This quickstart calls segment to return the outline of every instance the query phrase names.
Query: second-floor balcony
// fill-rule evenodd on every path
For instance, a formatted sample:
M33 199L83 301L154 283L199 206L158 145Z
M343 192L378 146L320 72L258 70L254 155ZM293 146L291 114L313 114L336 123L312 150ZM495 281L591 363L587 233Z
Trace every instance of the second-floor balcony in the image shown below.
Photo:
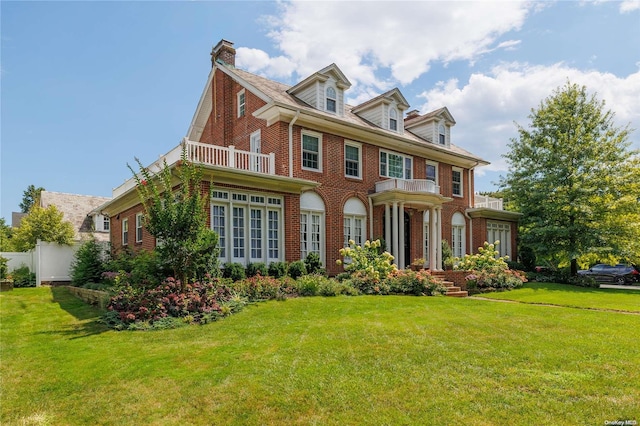
M436 185L434 181L423 179L411 179L407 180L394 178L381 181L375 183L375 192L378 193L397 190L413 193L440 194L440 189L439 185Z

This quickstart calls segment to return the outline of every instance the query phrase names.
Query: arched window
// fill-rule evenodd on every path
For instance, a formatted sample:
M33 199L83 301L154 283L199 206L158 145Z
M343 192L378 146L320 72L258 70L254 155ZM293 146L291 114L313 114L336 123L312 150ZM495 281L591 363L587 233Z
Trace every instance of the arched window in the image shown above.
M347 247L349 240L353 240L356 245L362 245L366 239L366 208L362 201L356 198L349 198L344 206L344 217L343 221L344 227L344 246Z
M325 214L325 208L324 203L320 196L314 192L309 191L302 194L300 198L300 241L301 259L305 259L309 253L314 253L318 254L322 262L325 262L324 256Z
M446 130L444 125L440 124L439 127L439 143L442 145L446 145Z
M399 130L398 129L398 123L397 118L398 114L396 109L395 108L391 108L389 112L389 129L395 131Z
M466 240L465 236L465 232L466 222L462 213L456 212L452 217L452 229L451 246L454 257L461 257L465 255Z
M336 106L336 90L332 87L327 87L326 92L326 110L330 112L334 112L335 113L337 111Z

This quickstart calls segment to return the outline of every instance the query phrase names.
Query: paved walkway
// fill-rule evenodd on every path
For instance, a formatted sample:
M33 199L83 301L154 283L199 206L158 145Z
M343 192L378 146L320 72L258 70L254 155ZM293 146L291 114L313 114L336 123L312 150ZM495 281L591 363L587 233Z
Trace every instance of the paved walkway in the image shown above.
M602 289L616 289L635 290L640 290L640 286L635 286L637 285L632 286L628 285L615 285L601 284L600 287Z

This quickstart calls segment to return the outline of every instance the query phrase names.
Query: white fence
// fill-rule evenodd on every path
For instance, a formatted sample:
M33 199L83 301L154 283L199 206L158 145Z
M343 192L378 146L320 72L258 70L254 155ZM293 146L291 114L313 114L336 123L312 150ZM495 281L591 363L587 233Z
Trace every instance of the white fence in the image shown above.
M8 259L8 270L11 271L24 265L28 266L31 272L35 272L36 276L36 285L39 286L44 282L64 282L71 281L70 273L71 265L74 259L75 254L80 245L66 246L53 243L39 241L34 249L28 252L2 252L0 255Z

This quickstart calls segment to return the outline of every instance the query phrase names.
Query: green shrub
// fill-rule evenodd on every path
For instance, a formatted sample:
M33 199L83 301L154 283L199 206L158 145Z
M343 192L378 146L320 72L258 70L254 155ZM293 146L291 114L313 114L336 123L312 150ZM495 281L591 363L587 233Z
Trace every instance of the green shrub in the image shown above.
M281 278L287 276L288 270L288 266L287 262L274 262L269 265L268 270L268 275L273 277L276 278Z
M0 279L6 279L8 276L8 259L1 256L0 257Z
M340 281L322 276L318 281L318 294L322 296L329 297L340 295L342 294L347 295L357 295L358 291L350 285L348 281Z
M381 245L379 239L372 242L367 240L363 246L356 245L354 241L350 239L348 247L340 249L340 255L344 259L336 261L339 264L344 264L345 271L355 274L359 274L358 279L369 279L375 284L387 278L389 274L398 269L392 262L394 257L387 252L380 253L379 249Z
M29 267L24 264L18 268L14 269L11 274L13 281L14 287L16 288L35 287L36 283L36 274L30 271Z
M297 260L299 261L292 262L289 266L288 271L288 275L294 279L296 279L306 274L307 274L306 266L304 262L301 260Z
M76 252L71 267L71 282L73 286L82 286L87 283L92 282L99 282L102 278L102 273L105 271L104 266L104 251L101 245L93 238L92 238L82 244Z
M355 289L359 294L374 295L386 295L390 293L390 288L388 283L384 280L374 279L367 273L359 271L354 271L349 278L341 282Z
M238 263L233 263L229 262L224 265L223 274L223 278L229 278L234 281L238 281L242 280L246 278L245 268L242 264Z
M251 301L255 301L276 299L281 289L281 280L272 277L259 275L253 275L255 276L236 281L229 285L230 290L239 296L243 297Z
M322 263L318 254L314 252L310 252L306 257L304 261L306 268L308 274L312 274L323 273Z
M266 276L268 275L268 269L265 263L260 262L258 263L249 263L246 268L246 276L248 277L252 277L257 275Z
M478 254L467 254L462 259L456 258L457 263L453 269L466 271L505 270L509 268L506 262L508 260L508 256L498 257L499 253L495 247L500 243L497 240L494 244L484 243L483 247L478 247Z
M300 296L315 296L318 294L319 284L319 280L324 277L317 275L302 275L296 279L296 284L298 292Z
M518 271L506 269L504 270L495 270L485 269L487 270L473 271L469 275L465 277L467 285L467 289L472 293L481 293L485 292L509 290L522 287L523 283L527 281L526 277Z
M445 286L440 282L433 278L429 271L423 270L418 271L406 270L398 270L391 274L386 280L390 293L417 295L425 295L429 296L445 294L447 290Z

